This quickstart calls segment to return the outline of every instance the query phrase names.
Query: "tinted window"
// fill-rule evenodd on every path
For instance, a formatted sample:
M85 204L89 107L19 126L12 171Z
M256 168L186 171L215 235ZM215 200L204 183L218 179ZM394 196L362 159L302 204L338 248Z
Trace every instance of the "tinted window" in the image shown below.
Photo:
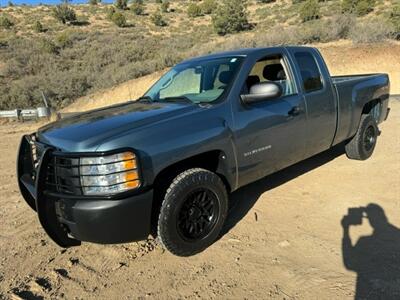
M317 90L322 89L323 85L321 79L321 75L319 71L318 67L314 58L310 53L306 52L295 52L295 58L299 67L304 88L306 92L314 91Z

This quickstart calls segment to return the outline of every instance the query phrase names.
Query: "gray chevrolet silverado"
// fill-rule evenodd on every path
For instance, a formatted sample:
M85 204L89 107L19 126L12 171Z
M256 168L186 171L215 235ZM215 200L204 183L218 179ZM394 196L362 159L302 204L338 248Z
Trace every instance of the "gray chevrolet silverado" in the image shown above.
M163 246L176 255L185 256L196 254L211 245L219 236L228 212L228 195L242 186L317 154L343 142L347 156L352 159L365 160L371 156L379 134L378 125L388 117L389 81L387 74L377 74L331 77L320 53L316 49L307 47L277 47L258 49L247 49L209 55L187 60L175 66L153 85L144 96L136 100L84 113L52 123L22 138L18 156L17 169L20 191L26 201L37 214L40 222L47 234L61 247L79 246L82 241L101 243L122 243L146 239L150 234L157 235Z

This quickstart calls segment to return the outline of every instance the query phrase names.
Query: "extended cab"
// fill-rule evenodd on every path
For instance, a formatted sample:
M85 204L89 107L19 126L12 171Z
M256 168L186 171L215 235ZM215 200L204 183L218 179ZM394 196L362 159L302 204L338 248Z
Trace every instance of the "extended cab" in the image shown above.
M387 74L377 74L331 77L319 50L307 47L277 47L258 49L248 49L214 54L185 61L172 68L140 99L84 113L52 123L22 138L18 158L18 179L20 190L27 203L35 210L44 229L57 244L63 247L78 245L83 241L98 243L118 243L135 241L147 238L149 234L156 233L164 246L175 255L188 256L202 251L218 238L228 212L228 194L247 184L344 142L348 158L364 160L371 156L379 134L378 125L388 117L389 81Z

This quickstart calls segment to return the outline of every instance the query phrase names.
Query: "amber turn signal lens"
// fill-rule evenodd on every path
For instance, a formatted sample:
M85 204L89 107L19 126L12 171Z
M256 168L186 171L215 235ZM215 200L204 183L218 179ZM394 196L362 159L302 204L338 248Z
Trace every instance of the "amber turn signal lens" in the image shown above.
M125 170L127 170L136 169L137 167L136 160L128 160L124 162L124 166Z
M126 188L131 189L133 189L139 187L140 183L140 181L138 180L134 181L126 182L125 184Z
M125 176L125 180L128 181L138 180L138 175L137 171L129 171L131 172L127 172Z

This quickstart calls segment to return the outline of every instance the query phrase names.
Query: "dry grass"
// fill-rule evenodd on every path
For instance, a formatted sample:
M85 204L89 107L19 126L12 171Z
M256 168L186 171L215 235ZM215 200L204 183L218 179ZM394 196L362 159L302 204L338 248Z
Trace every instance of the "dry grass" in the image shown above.
M124 102L130 100L136 99L144 94L147 90L165 71L160 71L152 74L128 81L121 84L112 88L107 90L101 91L95 93L78 99L72 104L64 109L63 108L63 112L68 112L85 111L97 108L119 103Z

